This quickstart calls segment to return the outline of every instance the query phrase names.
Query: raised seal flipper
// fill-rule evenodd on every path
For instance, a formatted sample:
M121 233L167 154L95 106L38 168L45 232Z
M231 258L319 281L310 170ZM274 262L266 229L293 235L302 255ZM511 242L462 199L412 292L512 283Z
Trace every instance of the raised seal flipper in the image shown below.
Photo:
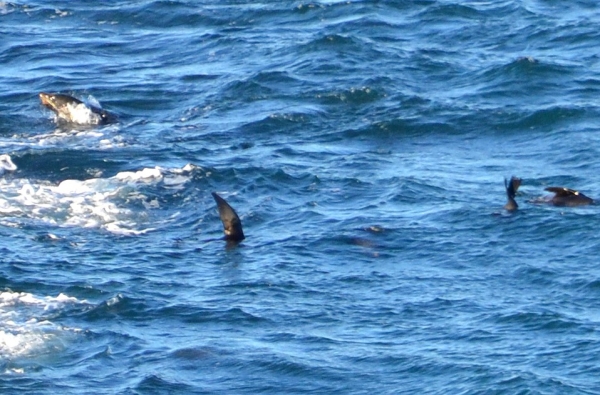
M239 242L245 238L242 228L241 221L233 208L222 198L215 192L211 193L217 204L221 221L222 221L225 235L224 239L228 241Z
M505 185L508 201L504 207L506 210L511 211L518 209L518 205L514 199L517 191L520 185L521 185L522 179L518 178L519 177L512 176L510 180L504 179Z

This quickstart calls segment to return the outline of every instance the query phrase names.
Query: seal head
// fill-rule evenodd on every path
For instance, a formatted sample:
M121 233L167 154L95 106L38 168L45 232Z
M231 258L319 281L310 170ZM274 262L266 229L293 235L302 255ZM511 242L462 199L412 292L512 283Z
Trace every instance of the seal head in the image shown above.
M561 206L572 207L577 206L590 205L594 203L594 200L588 197L582 193L578 191L562 187L548 187L544 189L555 194L548 202L556 206Z
M78 99L68 95L62 94L41 92L39 95L42 105L53 111L58 117L69 122L83 124L107 124L115 121L116 117L110 113L102 109L87 104Z
M522 179L512 176L510 180L504 179L507 196L508 200L504 207L505 210L510 211L514 211L518 209L518 205L514 198L519 187L521 185Z
M241 220L233 208L221 197L216 192L212 192L212 195L217 205L221 221L222 221L225 235L224 240L237 243L242 241L245 237L242 228Z

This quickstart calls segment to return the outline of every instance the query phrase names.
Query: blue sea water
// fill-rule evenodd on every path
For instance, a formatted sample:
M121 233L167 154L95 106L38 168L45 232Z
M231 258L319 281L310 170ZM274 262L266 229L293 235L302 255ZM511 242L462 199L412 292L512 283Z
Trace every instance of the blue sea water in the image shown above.
M16 170L7 169L0 178L0 389L3 394L224 394L340 393L363 394L600 394L600 265L599 206L564 208L529 203L550 186L566 186L600 199L600 56L600 7L596 1L470 1L430 0L392 1L60 1L0 2L0 152L14 162ZM95 127L61 123L38 102L39 91L68 93L84 100L97 101L120 118L118 123ZM223 232L211 191L221 193L239 213L248 239L233 249L216 239ZM517 213L505 213L504 177L522 176Z

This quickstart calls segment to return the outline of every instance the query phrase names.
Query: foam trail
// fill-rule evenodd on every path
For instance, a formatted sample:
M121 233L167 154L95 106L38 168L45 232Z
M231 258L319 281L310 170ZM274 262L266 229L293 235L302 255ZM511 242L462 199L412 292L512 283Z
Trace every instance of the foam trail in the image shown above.
M159 201L144 194L144 189L151 188L181 189L191 178L195 166L189 165L179 169L147 168L133 172L121 172L110 178L94 178L87 180L65 180L57 185L36 182L25 179L0 180L0 214L5 217L1 222L7 227L16 221L17 225L28 219L52 224L58 226L69 226L87 228L99 228L115 234L126 235L138 235L154 230L153 226L157 221L152 220L152 210L160 207Z

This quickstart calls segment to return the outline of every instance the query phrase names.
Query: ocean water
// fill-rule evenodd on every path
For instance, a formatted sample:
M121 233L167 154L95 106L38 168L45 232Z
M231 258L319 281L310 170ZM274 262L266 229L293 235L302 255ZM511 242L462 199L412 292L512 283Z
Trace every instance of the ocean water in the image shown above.
M406 1L110 1L100 2L44 1L0 2L0 150L0 251L0 392L4 394L294 394L600 394L600 263L599 206L564 208L529 203L550 186L566 186L600 199L600 56L600 8L597 2L412 0ZM119 122L98 127L59 122L38 100L41 91L66 93L100 105L118 116ZM224 196L240 215L247 238L233 249L220 240L222 227L212 196L213 190ZM517 213L505 213L504 177L522 176Z

